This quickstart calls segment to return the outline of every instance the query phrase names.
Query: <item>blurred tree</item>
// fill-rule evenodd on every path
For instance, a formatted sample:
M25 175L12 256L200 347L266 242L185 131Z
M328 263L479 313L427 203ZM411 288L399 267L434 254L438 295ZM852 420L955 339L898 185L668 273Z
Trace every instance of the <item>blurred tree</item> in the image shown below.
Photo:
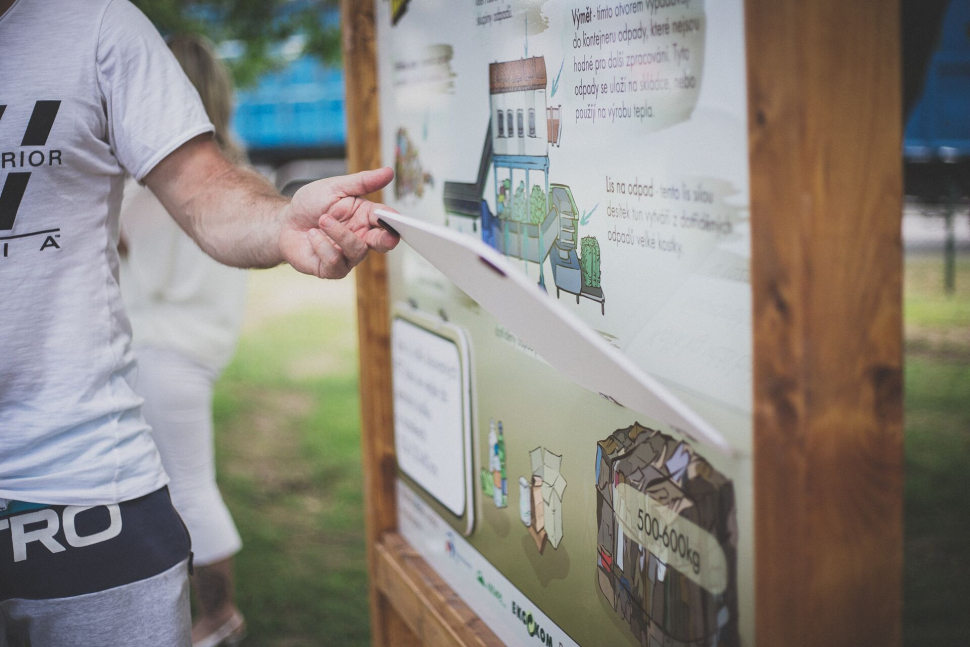
M234 51L226 58L238 87L250 86L264 73L278 68L302 54L312 55L327 63L338 63L341 55L338 6L340 0L132 0L156 26L163 35L185 31L206 34L212 41Z

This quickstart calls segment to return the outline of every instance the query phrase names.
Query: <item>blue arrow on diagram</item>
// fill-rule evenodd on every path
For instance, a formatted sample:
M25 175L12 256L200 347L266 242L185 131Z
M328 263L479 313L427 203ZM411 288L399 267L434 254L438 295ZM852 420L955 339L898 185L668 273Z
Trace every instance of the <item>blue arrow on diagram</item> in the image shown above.
M559 72L556 77L553 81L551 91L550 98L555 96L558 88L559 82L564 65L564 58L561 64Z

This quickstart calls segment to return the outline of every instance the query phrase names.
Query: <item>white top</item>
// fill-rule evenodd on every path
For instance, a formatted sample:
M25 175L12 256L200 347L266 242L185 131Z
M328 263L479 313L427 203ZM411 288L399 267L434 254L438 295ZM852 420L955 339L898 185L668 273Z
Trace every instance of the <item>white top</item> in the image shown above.
M132 180L125 185L121 219L128 256L121 261L121 281L122 295L132 324L134 348L152 347L173 350L215 371L221 370L231 358L235 348L245 305L246 271L222 265L206 255L178 225L149 189Z
M118 281L118 219L126 173L140 180L161 160L192 137L213 131L197 93L152 24L127 0L18 0L0 19L0 301L0 498L55 504L90 505L119 502L152 492L168 482L140 410L141 400L133 390L135 363Z

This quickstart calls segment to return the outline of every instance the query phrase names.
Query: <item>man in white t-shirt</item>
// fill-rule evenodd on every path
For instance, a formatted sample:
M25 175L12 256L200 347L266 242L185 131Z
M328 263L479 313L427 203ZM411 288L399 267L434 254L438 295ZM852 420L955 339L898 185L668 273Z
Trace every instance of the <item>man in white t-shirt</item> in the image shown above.
M300 271L323 278L342 278L372 249L383 253L395 246L397 238L376 226L375 205L359 197L384 187L393 177L390 168L309 184L288 201L256 174L231 166L209 136L212 129L197 94L151 23L126 0L0 0L0 647L28 641L35 647L70 645L189 645L186 571L190 567L188 539L168 498L165 475L133 389L135 363L118 284L118 216L126 174L146 184L185 230L214 259L236 267L269 267L285 261Z

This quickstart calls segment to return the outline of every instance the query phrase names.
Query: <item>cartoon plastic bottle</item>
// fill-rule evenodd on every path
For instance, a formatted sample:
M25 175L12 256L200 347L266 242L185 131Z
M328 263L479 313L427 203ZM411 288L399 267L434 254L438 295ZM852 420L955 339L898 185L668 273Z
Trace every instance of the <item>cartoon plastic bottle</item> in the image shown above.
M494 485L493 492L493 500L495 505L499 508L503 507L502 499L501 474L501 470L498 452L499 444L496 432L495 420L490 420L489 437L489 456L490 454L489 466L492 476Z
M496 423L494 419L490 419L489 424L489 432L488 436L489 466L490 472L494 467L494 463L495 451L497 444Z
M524 476L519 478L520 515L521 522L527 527L531 525L531 488L527 479Z
M497 454L499 462L502 498L503 507L507 506L508 500L508 489L506 463L506 455L503 425L502 421L498 421Z

